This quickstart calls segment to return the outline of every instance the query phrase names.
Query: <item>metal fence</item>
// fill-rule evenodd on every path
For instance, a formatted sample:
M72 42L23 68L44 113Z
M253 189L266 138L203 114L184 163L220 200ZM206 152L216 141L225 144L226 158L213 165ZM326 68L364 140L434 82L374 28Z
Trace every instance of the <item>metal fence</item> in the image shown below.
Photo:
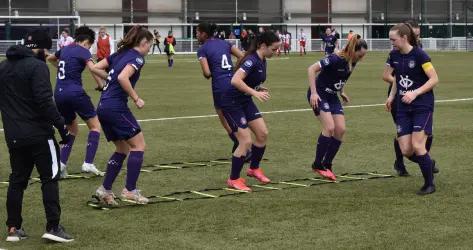
M423 38L422 42L424 50L437 51L446 51L473 52L473 38ZM176 54L191 54L196 53L200 45L195 39L176 39L176 44L175 48ZM366 39L370 51L388 51L392 49L391 43L389 39ZM322 50L322 40L318 39L311 39L306 44L306 51L310 52ZM6 50L13 45L21 44L23 40L0 40L0 54L5 55ZM298 39L291 39L290 46L290 52L293 53L299 52L300 47ZM231 43L241 49L241 43L239 39L226 39ZM347 43L347 39L340 39L340 48L344 47ZM57 40L53 40L53 45L52 52L56 51L56 46ZM93 46L90 53L95 54L96 49ZM116 48L118 40L114 40L113 46ZM160 46L162 53L164 48L163 44L161 42ZM153 54L158 54L159 50L155 49Z

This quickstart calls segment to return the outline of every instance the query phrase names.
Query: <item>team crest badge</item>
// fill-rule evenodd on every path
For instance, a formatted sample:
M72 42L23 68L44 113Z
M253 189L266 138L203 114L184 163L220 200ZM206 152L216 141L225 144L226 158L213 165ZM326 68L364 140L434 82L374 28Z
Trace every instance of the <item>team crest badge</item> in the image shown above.
M402 129L400 125L397 125L397 132L400 133L402 132Z
M244 117L242 117L240 121L242 125L245 125L247 122L246 118Z
M411 68L411 69L415 67L416 65L415 61L413 60L409 61L409 65L408 63L409 68Z
M251 67L253 64L254 63L250 60L248 60L244 62L244 65L247 67Z
M330 108L329 104L328 103L324 103L324 109L329 110Z
M142 65L143 63L143 59L138 57L137 56L136 61L139 65Z

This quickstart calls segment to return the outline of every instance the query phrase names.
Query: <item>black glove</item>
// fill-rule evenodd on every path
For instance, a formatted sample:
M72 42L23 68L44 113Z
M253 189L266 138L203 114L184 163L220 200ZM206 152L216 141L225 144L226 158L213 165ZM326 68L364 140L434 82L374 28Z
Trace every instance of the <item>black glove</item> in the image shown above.
M68 143L71 140L70 133L67 129L65 125L63 128L64 129L58 129L59 135L60 133L61 141L59 141L59 143L60 145L64 145Z
M66 127L63 116L62 118L61 116L59 119L54 122L54 126L58 131L60 135L61 139L62 140L58 143L62 145L63 145L68 143L70 140L70 134Z

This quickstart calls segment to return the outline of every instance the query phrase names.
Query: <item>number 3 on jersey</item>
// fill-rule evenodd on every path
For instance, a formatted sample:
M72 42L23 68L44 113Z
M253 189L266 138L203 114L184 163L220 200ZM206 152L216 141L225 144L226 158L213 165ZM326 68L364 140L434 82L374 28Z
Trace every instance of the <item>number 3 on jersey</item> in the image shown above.
M222 56L221 66L223 70L224 69L230 70L232 69L232 65L230 65L227 57L224 53Z
M109 71L108 76L106 80L106 83L104 87L103 86L103 91L106 91L109 85L111 80L112 80L112 76L114 72L114 69L113 69Z
M62 80L65 79L65 61L59 61L58 66L58 75L57 73L58 79Z

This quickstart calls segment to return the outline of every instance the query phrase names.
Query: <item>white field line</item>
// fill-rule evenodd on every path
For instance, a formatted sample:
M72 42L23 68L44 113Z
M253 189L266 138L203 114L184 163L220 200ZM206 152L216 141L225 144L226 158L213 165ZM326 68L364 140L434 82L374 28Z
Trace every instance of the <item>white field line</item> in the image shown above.
M202 115L190 116L168 117L162 118L146 119L138 120L138 122L143 122L164 121L177 120L192 119L209 118L218 116L215 113L210 115ZM299 109L281 110L262 112L260 113L265 114L289 113L296 112L301 112L312 111L312 109L308 108L304 109ZM457 99L449 99L437 100L434 102L438 103L461 102L468 101L472 101L473 99L473 98L461 98ZM386 104L383 103L379 104L374 104L354 105L344 106L345 110L347 108L357 108L374 107L383 106ZM84 126L87 124L81 123L80 126ZM1 132L4 129L0 129Z

